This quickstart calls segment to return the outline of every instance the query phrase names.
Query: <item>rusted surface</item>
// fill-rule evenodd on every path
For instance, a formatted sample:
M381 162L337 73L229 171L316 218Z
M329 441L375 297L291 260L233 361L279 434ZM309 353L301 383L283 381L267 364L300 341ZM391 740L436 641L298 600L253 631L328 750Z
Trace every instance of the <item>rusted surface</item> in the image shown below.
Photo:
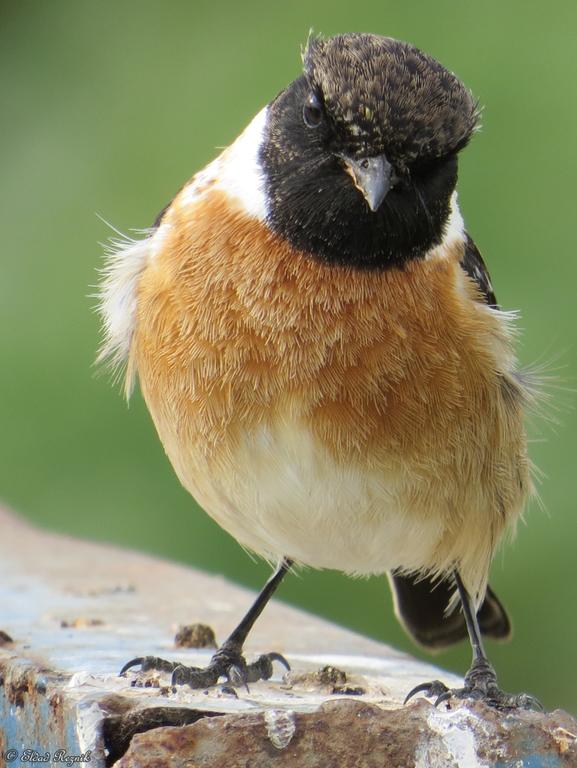
M195 722L204 717L213 717L221 715L221 713L184 708L152 707L120 715L113 715L105 718L102 725L102 733L104 745L106 752L106 766L116 765L117 760L125 754L129 747L132 739L135 735L169 726L181 727Z
M357 701L326 702L314 713L288 713L284 710L200 720L193 725L180 728L161 728L134 737L128 751L116 764L116 768L260 768L277 765L286 768L343 768L351 766L366 768L488 768L493 765L503 768L574 768L577 763L577 738L567 727L569 718L561 711L548 715L529 713L503 716L480 704L441 713L426 702L418 702L402 710L387 710Z

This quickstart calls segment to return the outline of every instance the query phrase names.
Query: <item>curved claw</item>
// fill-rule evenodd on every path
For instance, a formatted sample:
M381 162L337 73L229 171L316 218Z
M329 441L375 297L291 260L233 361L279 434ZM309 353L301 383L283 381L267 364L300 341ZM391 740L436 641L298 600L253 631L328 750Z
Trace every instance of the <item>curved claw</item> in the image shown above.
M227 673L227 678L230 684L234 687L240 687L244 686L247 692L250 692L248 686L248 677L246 672L246 668L244 669L237 665L233 665L228 668Z
M284 666L287 671L291 670L290 664L282 654L273 652L266 654L266 655L271 662L277 661Z
M491 698L490 703L497 708L503 710L520 709L540 712L544 712L545 710L541 702L532 695L523 693L515 695L506 694L498 689Z
M440 694L436 699L434 703L435 708L439 707L443 703L448 701L453 697L453 693L451 690L447 690Z
M246 683L245 676L240 666L236 665L231 665L227 671L227 676L230 683L234 686L241 686Z
M124 665L119 674L120 677L128 670L133 667L140 665L142 673L151 670L155 670L161 672L172 672L179 664L175 662L171 662L155 656L147 656L143 657L137 657L131 660Z
M128 670L136 666L142 666L146 657L135 657L124 665L120 671L118 676L120 677L124 675Z
M173 687L181 682L178 678L186 668L184 665L180 664L174 668L171 675L171 681L170 685Z
M529 694L519 694L517 697L516 706L523 709L536 711L541 712L545 712L545 708L538 699L533 696Z
M434 681L423 683L416 686L409 692L405 698L404 703L405 704L414 696L421 692L425 692L425 697L431 697L435 696L439 697L446 693L449 690L445 684L438 680L434 680Z
M428 691L430 683L424 683L416 686L410 691L405 698L403 703L406 704L413 697L419 693L423 691Z

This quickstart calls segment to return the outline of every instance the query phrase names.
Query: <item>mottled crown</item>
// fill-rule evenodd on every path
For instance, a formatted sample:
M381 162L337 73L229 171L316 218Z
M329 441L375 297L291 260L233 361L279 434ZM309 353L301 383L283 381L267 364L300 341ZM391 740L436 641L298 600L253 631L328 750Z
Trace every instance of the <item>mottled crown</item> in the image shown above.
M478 111L472 95L455 76L434 59L408 43L371 34L345 34L326 39L314 37L309 40L304 56L305 76L322 101L341 138L353 154L386 152L390 158L409 163L419 158L432 159L446 155L465 146L478 122Z

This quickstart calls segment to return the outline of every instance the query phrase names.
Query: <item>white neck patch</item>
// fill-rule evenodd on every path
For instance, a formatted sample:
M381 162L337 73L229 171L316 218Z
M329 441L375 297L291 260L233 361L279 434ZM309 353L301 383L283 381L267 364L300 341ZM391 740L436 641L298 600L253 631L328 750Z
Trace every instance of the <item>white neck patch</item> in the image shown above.
M210 189L219 189L227 193L232 202L236 202L247 215L262 220L266 219L268 211L265 193L264 176L258 157L263 140L267 117L268 107L264 107L255 117L239 137L214 160L194 176L172 202L181 208L194 204Z
M449 217L444 227L443 240L443 244L448 244L455 240L461 241L465 238L464 225L464 221L457 202L457 192L454 191L450 200L450 210Z
M455 190L451 197L449 215L443 230L443 238L441 243L431 248L424 257L428 259L445 258L450 252L450 248L455 242L462 243L465 241L465 232L464 221L459 208L457 200L457 193Z
M268 208L265 193L263 171L259 161L259 151L263 141L269 107L264 107L255 117L243 132L227 150L218 159L218 170L215 180L215 186L225 191L228 195L237 199L246 213L261 220L266 219Z

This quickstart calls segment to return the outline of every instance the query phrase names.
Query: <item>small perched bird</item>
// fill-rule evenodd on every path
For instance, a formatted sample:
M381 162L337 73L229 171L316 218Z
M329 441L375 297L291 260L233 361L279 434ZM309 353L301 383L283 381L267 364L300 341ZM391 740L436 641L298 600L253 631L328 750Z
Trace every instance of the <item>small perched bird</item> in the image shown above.
M144 239L120 244L110 256L100 292L105 340L99 357L126 366L128 392L136 376L164 448L182 484L217 522L247 548L279 565L248 613L205 669L183 667L154 657L136 658L124 665L173 671L173 680L204 688L224 677L237 684L269 677L279 654L267 653L248 664L243 655L243 641L272 593L293 563L357 574L388 574L399 620L418 643L436 649L470 636L474 657L462 689L450 690L437 680L415 688L442 701L452 696L479 698L498 706L533 706L532 696L504 694L484 651L481 636L506 637L511 629L506 613L487 583L492 554L504 531L517 520L531 487L523 417L530 394L513 352L512 315L499 310L485 264L463 224L456 197L458 156L479 125L477 103L456 76L411 44L370 34L345 34L326 39L311 37L304 53L304 72L254 118L237 140L179 191Z

